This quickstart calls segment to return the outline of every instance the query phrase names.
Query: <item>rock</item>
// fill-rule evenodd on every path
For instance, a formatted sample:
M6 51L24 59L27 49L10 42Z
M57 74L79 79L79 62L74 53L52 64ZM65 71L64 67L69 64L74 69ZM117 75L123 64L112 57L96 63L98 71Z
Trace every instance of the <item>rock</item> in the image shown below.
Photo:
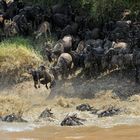
M77 114L75 114L70 116L67 115L61 123L61 126L70 126L83 125L83 123L82 122L87 120L79 118L78 119Z

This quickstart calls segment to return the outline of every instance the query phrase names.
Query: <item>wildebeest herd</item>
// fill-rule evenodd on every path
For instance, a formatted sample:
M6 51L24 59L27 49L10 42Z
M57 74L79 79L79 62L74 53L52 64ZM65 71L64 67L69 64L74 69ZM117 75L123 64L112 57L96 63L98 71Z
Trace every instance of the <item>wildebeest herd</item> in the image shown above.
M48 89L47 83L51 83L51 86L55 84L54 79L58 79L58 76L61 75L63 79L68 77L70 74L74 74L77 68L82 68L85 75L91 77L96 77L106 71L110 72L115 69L119 67L121 74L123 70L129 67L136 70L135 75L135 79L137 83L140 82L140 21L132 21L127 18L127 15L123 14L123 18L119 21L110 21L106 22L101 25L95 25L91 26L90 20L90 16L83 12L81 13L76 9L71 6L67 0L64 4L57 4L51 7L47 8L47 5L45 8L39 5L34 5L26 4L18 0L14 0L13 2L6 3L5 0L1 0L1 5L0 26L2 31L1 38L14 36L18 34L24 36L33 35L37 41L44 33L46 39L48 37L47 34L48 32L50 36L57 36L57 42L51 48L46 45L45 51L49 61L54 63L50 69L54 77L55 78L51 78L51 75L47 72L45 72L45 68L41 66L38 70L31 70L30 72L33 76L35 84L35 87L40 87L40 83L45 84Z

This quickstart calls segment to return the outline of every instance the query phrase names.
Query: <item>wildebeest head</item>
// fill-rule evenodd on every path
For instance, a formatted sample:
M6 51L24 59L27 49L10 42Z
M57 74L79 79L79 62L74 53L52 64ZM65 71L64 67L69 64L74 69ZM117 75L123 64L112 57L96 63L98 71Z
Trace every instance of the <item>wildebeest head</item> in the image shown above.
M35 70L35 69L31 67L33 66L29 66L27 69L28 74L32 74Z
M12 37L16 35L17 35L19 30L18 31L18 27L16 23L16 22L9 20L5 20L4 25L4 31L6 35L7 36Z
M105 52L105 56L112 57L114 54L115 56L115 49L113 48L111 48Z
M47 69L46 68L44 65L40 65L38 68L39 71L43 71Z
M64 46L62 42L62 40L61 40L57 42L52 51L53 54L60 55L63 51L64 53Z

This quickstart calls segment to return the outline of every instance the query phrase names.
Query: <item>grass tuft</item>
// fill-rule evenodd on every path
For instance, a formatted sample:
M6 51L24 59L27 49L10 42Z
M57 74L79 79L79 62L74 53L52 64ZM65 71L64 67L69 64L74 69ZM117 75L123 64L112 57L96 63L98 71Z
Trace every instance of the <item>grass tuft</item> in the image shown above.
M28 67L31 66L37 66L42 62L42 58L40 54L36 51L33 48L30 41L27 39L22 38L18 37L17 38L7 39L9 40L4 40L4 41L0 43L0 79L3 80L6 78L10 78L13 82L13 80L15 81L19 80L20 77L21 79L21 75L26 72Z

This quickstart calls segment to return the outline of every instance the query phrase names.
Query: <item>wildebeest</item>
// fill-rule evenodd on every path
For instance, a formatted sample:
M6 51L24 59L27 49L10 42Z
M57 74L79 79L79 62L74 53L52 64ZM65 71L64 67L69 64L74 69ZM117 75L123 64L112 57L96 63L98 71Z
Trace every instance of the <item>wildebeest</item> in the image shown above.
M21 114L17 114L17 115L13 113L8 115L2 116L1 115L1 120L5 122L28 122L22 118Z
M66 28L66 24L67 26L70 22L71 24L71 18L66 15L57 13L53 15L52 16L52 22L54 27L60 27L62 30L65 26Z
M113 47L117 53L123 53L124 54L129 53L130 49L130 47L128 43L122 42L117 42L119 43L114 43L114 46Z
M77 114L72 114L74 115L67 115L61 123L61 126L70 126L83 125L83 123L82 122L87 120L79 118L78 119Z
M93 107L92 108L89 104L85 103L87 104L83 104L76 106L76 110L83 111L92 111Z
M42 35L44 34L47 39L47 33L48 31L49 35L51 35L50 26L49 22L46 21L42 23L37 31L35 32L36 36L35 38L37 39Z
M16 22L8 20L5 20L4 23L4 33L7 39L7 37L12 37L18 34L19 30L17 25Z
M71 35L66 35L68 36L64 36L62 40L63 42L64 47L64 51L65 53L69 53L70 52L72 48L73 38Z
M97 112L97 114L99 118L102 117L106 117L116 115L117 115L122 111L118 108L116 108L112 106L110 107L106 110Z
M67 35L76 35L76 34L78 30L78 24L76 23L72 23L71 25L69 24L62 30L61 37L62 38Z
M1 10L2 8L2 12L6 12L7 8L7 4L5 0L1 0L0 3L1 8L0 6Z
M74 51L72 51L69 53L72 57L73 65L72 71L73 75L77 69L77 68L81 68L84 69L85 67L84 58L85 60L85 54L81 53L81 54Z
M30 33L31 30L32 32L32 26L30 22L28 22L26 16L23 14L19 14L13 17L13 21L16 22L17 25L19 29L19 33L23 35L29 35Z
M104 55L104 49L101 47L96 47L98 48L93 48L87 53L84 61L86 70L88 67L89 71L90 76L92 76L94 72L94 74L96 74L102 72L102 58Z
M117 21L116 23L116 27L125 28L129 28L132 22L133 21L127 20L129 21Z
M72 36L68 35L66 36L64 36L63 39L58 40L52 50L53 55L57 56L55 57L57 58L63 53L69 53L71 51L72 47L73 40Z
M132 67L133 69L133 54L131 53L116 53L113 48L111 49L106 53L105 54L102 60L102 66L104 70L105 70L105 69L110 71L111 70L115 70L113 69L119 68L121 72L121 75L124 68L125 69L129 67Z
M62 77L62 79L67 78L70 73L71 73L72 63L72 58L70 54L66 53L63 53L59 56L56 66L51 68L54 76L57 80L58 78L59 73Z
M45 48L45 52L49 62L53 62L52 55L52 49L48 48Z
M72 13L72 8L70 4L69 5L69 1L68 3L66 0L64 4L57 4L51 7L51 13L54 14L59 13L60 14L69 15L69 17Z
M28 22L32 24L32 26L36 31L37 29L37 27L44 21L43 17L44 15L44 11L40 5L34 5L30 6L26 6L19 11L20 16L21 15L24 15L27 19Z
M84 52L85 45L85 42L83 40L81 41L80 41L76 49L76 51L79 55L80 54Z
M64 45L62 40L58 40L54 46L52 50L52 53L54 57L56 57L57 60L59 56L63 53L64 53Z
M53 118L54 116L52 112L51 113L51 109L46 108L40 115L39 118Z
M53 75L52 75L46 71L46 69L42 64L37 70L33 69L29 69L29 72L32 76L34 81L34 87L36 88L40 88L40 83L46 86L47 90L48 89L48 85L46 84L50 83L50 88L51 88L55 85L55 81Z

